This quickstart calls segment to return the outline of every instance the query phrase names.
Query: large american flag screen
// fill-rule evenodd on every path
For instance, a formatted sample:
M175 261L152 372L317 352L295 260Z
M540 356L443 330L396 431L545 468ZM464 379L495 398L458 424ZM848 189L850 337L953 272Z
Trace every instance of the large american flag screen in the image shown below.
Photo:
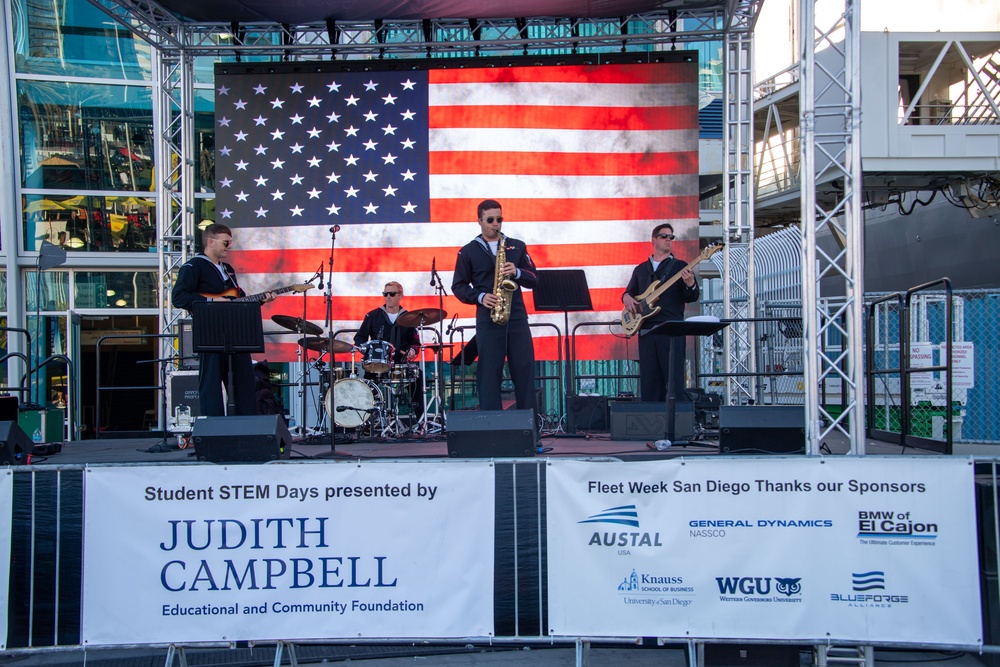
M474 307L462 304L450 293L457 250L479 233L476 205L487 197L502 202L505 234L525 241L538 269L584 268L595 310L570 313L570 330L579 322L610 322L620 319L620 297L633 267L650 253L650 230L661 221L672 222L680 241L674 251L689 262L697 255L698 215L697 64L692 57L680 61L623 64L483 65L449 68L352 71L309 71L309 67L217 67L215 85L216 221L234 228L235 245L230 257L247 292L260 292L308 280L322 266L328 272L323 288L280 298L264 307L266 331L285 331L269 321L275 313L304 318L332 333L357 327L366 312L384 303L380 293L388 280L404 285L403 306L409 310L439 307L439 296L430 283L432 264L448 290L441 305L458 326L474 327ZM574 345L578 360L635 357L635 343L626 344L617 325L580 328ZM295 360L296 334L268 336L268 360ZM533 327L537 358L558 359L556 328ZM531 292L525 295L532 324L552 323L565 335L563 313L535 310Z

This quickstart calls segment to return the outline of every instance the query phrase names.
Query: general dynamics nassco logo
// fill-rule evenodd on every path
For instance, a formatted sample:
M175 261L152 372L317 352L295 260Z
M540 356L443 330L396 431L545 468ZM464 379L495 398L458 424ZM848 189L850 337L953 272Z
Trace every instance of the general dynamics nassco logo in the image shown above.
M748 576L738 577L715 577L720 594L719 599L723 602L735 602L802 603L801 595L802 589L801 578L777 577L752 577Z
M605 524L617 527L633 528L637 530L624 530L620 529L597 531L593 532L588 542L588 546L599 547L618 548L619 555L629 555L631 548L650 548L663 546L658 532L651 533L638 530L640 526L637 511L635 505L626 505L606 509L585 519L577 522L581 524Z

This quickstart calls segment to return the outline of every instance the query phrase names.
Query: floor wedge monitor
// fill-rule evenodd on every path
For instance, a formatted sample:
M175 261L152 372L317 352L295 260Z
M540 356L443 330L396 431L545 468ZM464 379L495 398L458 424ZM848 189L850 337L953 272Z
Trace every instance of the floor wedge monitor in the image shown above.
M448 456L456 458L532 457L536 452L536 442L533 410L477 411L452 411L448 413L447 431Z
M803 406L721 406L719 419L720 425L719 438L720 454L782 454L805 453L805 415Z
M206 417L195 419L192 434L196 456L199 460L220 463L251 462L264 462L289 458L292 442L288 428L280 415L257 415L255 416Z

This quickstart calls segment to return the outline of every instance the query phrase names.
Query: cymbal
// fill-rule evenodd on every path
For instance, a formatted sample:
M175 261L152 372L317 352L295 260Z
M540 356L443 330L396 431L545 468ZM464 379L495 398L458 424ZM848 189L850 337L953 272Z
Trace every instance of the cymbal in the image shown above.
M436 323L447 317L447 312L441 309L426 308L405 312L399 315L396 323L401 326L410 327L415 327L423 325L428 325Z
M307 337L299 339L298 344L306 349L319 352L325 352L329 350L331 342L329 338L323 337ZM352 344L339 340L335 339L332 341L333 347L333 353L339 353L350 352L354 349Z
M278 314L271 317L272 321L286 329L313 336L321 336L324 330L319 326L302 318Z
M327 351L329 347L329 339L324 337L307 337L299 339L298 343L300 346L312 351L323 352Z

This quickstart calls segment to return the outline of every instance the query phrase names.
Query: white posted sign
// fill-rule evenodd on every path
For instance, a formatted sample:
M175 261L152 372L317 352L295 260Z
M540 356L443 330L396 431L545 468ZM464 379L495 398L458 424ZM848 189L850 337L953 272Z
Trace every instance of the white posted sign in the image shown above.
M87 469L85 480L84 591L82 636L84 645L281 639L487 636L493 633L494 468L487 462L134 467Z
M974 645L982 641L972 461L965 459L928 457L804 458L716 459L630 463L552 461L547 467L547 525L550 566L548 570L550 634L565 636L659 637L879 641Z

